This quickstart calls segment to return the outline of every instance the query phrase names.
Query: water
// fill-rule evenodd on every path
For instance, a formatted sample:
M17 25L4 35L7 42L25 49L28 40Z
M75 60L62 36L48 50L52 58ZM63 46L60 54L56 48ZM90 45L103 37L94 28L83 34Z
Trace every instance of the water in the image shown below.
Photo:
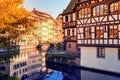
M80 75L81 77L82 78L77 80L120 80L120 76L113 76L111 75L98 73L94 72L81 70L80 73L82 74Z
M9 64L1 63L0 64L0 69L4 70L7 74L8 72L12 75L10 76L16 76L20 78L22 80L120 80L120 75L116 75L104 73L97 72L93 71L83 70L79 68L71 67L72 66L63 65L52 63L46 63L47 68L53 69L53 72L50 73L48 72L44 74L44 78L43 76L43 72L42 74L41 72L43 68L41 65L43 64L41 60L42 59L44 59L40 56L42 55L35 49L31 48L29 49L22 50L21 49L20 54L19 54L15 56L10 60L12 60ZM4 80L6 79L2 79L3 80ZM0 77L0 80L1 80L1 79Z
M120 75L110 73L100 72L99 72L92 70L93 71L89 70L83 69L85 70L78 68L69 66L57 64L55 63L51 64L53 63L47 63L47 67L53 69L57 71L53 72L53 74L52 74L47 78L44 80L120 80Z
M63 80L63 76L62 72L58 71L54 71L50 76L45 79L46 80Z
M54 71L50 76L45 79L46 80L120 80L120 76L113 75L115 76L112 75L104 74L90 71L82 70L77 69L79 70L75 72L73 70L73 73L63 73L59 71Z

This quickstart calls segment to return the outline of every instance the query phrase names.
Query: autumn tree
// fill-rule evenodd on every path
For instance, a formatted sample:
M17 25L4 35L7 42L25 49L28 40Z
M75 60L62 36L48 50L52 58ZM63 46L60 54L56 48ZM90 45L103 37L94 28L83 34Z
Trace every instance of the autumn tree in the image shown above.
M9 52L12 48L16 46L16 38L20 36L21 32L24 33L28 31L29 31L28 27L30 28L32 24L33 20L28 19L28 16L30 16L30 12L26 10L26 9L22 7L22 4L25 2L22 0L0 0L0 47L3 46L1 47L8 51L7 53L9 53Z
M30 12L26 11L26 9L22 7L23 0L0 0L0 27L1 25L0 29L9 28L13 27L15 26L10 26L11 24L16 23L17 23L25 18L30 14L28 13Z

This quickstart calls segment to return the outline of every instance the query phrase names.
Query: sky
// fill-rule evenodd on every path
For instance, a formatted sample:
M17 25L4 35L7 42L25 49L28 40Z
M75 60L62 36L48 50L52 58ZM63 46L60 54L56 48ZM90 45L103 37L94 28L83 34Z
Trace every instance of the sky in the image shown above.
M40 11L41 11L45 12L49 14L53 17L56 18L59 14L63 12L64 8L65 10L68 5L70 1L71 0L25 0L25 2L24 6L30 11L34 10L32 9L34 8Z

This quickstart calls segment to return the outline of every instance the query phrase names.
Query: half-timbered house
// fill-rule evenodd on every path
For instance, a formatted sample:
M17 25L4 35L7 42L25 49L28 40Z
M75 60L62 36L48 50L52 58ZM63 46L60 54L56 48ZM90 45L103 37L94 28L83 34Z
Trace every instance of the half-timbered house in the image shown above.
M78 1L79 0L71 0L69 4L65 10L63 11L62 16L63 16L62 27L64 31L63 30L64 34L64 40L66 45L65 48L66 46L66 51L69 53L77 53L76 42L76 15L75 6Z
M91 68L108 71L120 73L120 0L81 0L77 5L76 10L77 8L77 44L78 48L81 48L81 66Z

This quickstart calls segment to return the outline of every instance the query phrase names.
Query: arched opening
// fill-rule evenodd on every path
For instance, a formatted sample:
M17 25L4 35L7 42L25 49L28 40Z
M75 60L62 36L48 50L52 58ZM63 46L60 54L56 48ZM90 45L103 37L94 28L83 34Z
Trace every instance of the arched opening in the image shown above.
M91 12L90 8L84 8L80 10L79 13L79 18L87 18L91 16Z
M116 1L118 2L113 2L110 6L110 12L113 13L120 12L120 1Z
M99 5L98 5L93 8L93 16L97 16L104 15L108 14L108 9L107 5L103 4Z

